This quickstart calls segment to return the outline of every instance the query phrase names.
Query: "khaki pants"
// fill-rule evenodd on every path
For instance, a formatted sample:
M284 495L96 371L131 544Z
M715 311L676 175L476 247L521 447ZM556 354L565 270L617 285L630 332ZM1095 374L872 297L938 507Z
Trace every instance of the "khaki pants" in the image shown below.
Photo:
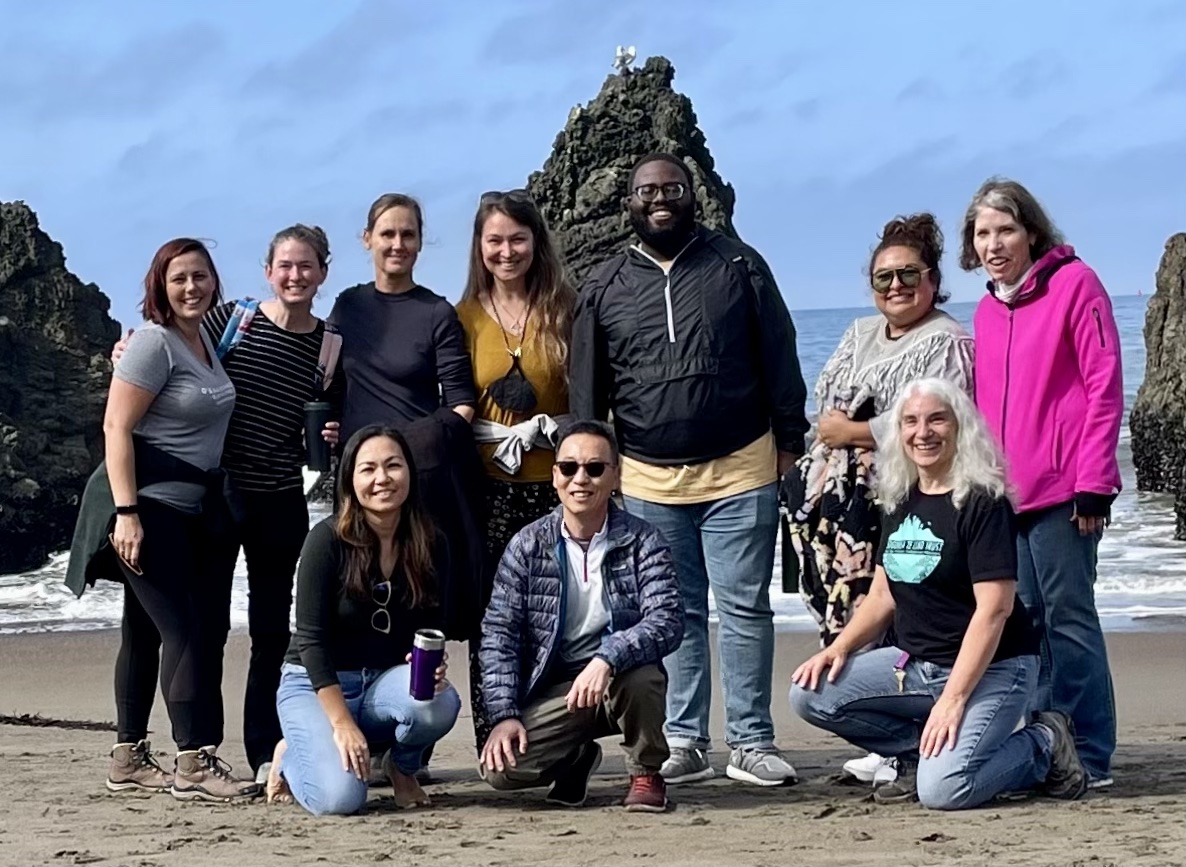
M581 746L598 738L620 734L626 755L626 768L631 775L656 774L670 754L662 727L665 720L666 676L660 666L652 664L633 669L611 679L606 698L598 706L569 712L564 701L572 682L559 684L547 690L525 710L522 721L528 733L526 754L516 756L517 766L500 772L480 767L480 775L495 789L510 790L549 785L563 774Z

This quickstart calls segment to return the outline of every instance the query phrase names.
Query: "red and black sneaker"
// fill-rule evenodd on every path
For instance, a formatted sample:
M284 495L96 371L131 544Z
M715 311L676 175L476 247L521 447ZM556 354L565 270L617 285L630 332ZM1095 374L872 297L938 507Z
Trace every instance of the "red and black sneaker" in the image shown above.
M668 806L666 791L666 783L659 773L632 776L629 789L623 803L627 811L659 813L666 811Z

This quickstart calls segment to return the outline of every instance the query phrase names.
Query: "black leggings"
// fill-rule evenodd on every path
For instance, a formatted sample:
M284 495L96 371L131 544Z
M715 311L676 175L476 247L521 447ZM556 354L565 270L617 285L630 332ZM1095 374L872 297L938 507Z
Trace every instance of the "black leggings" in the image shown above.
M230 588L241 545L246 560L248 585L248 618L251 646L243 713L244 751L253 770L271 760L275 747L282 736L277 713L276 696L280 678L280 669L290 641L289 629L295 571L309 523L308 510L303 490L297 488L275 492L242 492L245 522L226 542L216 568L221 572L220 585ZM225 604L230 605L229 593Z
M160 682L179 751L221 744L223 733L223 709L221 693L221 654L229 628L229 578L212 568L212 558L224 541L212 536L201 516L188 514L144 497L140 502L140 519L144 532L138 574L121 563L126 583L124 611L121 646L116 669L116 698L121 741L136 741L145 735L153 697L146 685L156 651L160 648Z

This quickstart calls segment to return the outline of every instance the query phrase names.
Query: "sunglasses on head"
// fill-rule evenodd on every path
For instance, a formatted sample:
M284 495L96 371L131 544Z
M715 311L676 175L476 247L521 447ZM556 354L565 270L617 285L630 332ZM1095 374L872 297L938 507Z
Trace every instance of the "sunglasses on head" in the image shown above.
M389 634L391 630L391 617L387 607L390 602L392 593L392 585L390 581L385 581L372 586L371 591L372 599L379 608L373 612L371 620L372 627L383 634Z
M526 189L520 188L516 188L511 190L503 191L493 190L482 193L480 197L479 204L483 205L508 200L530 204L534 204L534 200Z
M871 284L874 291L880 294L888 293L893 285L895 276L904 288L913 289L920 285L923 275L929 272L930 268L921 268L911 265L900 268L881 269L873 272L871 276Z
M687 190L687 186L679 181L661 184L645 184L635 187L633 192L639 200L645 203L650 203L656 200L661 191L665 201L675 201L681 199Z
M601 477L609 467L614 466L603 461L595 460L582 463L574 460L555 461L555 465L563 476L569 478L574 477L580 468L584 468L589 477L596 479Z

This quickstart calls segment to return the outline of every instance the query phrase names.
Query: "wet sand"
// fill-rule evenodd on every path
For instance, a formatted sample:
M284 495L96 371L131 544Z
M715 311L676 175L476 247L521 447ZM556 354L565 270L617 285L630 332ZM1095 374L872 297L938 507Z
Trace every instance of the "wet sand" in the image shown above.
M593 782L589 805L577 811L545 806L542 791L498 794L481 783L475 772L463 646L453 646L451 676L467 703L456 728L438 747L431 763L433 808L413 813L396 809L389 788L374 788L365 816L315 819L294 806L180 804L166 795L109 794L103 784L113 732L0 724L0 746L6 797L0 820L0 864L119 864L123 865L367 863L434 864L1094 864L1186 864L1186 631L1108 635L1121 723L1114 786L1071 804L1035 798L952 814L929 812L915 805L877 806L864 786L839 783L838 770L857 751L793 718L784 699L791 669L812 650L813 638L804 634L779 634L773 711L779 744L802 778L798 786L762 790L724 779L727 754L720 739L712 758L719 776L707 783L670 789L674 808L665 815L627 814L618 805L628 779L614 739L602 741L607 757ZM0 714L101 722L113 720L112 669L119 634L102 632L0 636ZM227 740L220 752L245 773L240 716L248 643L245 635L234 634L227 650ZM159 700L152 721L154 747L169 763L168 721ZM721 736L719 689L714 695L714 736Z

